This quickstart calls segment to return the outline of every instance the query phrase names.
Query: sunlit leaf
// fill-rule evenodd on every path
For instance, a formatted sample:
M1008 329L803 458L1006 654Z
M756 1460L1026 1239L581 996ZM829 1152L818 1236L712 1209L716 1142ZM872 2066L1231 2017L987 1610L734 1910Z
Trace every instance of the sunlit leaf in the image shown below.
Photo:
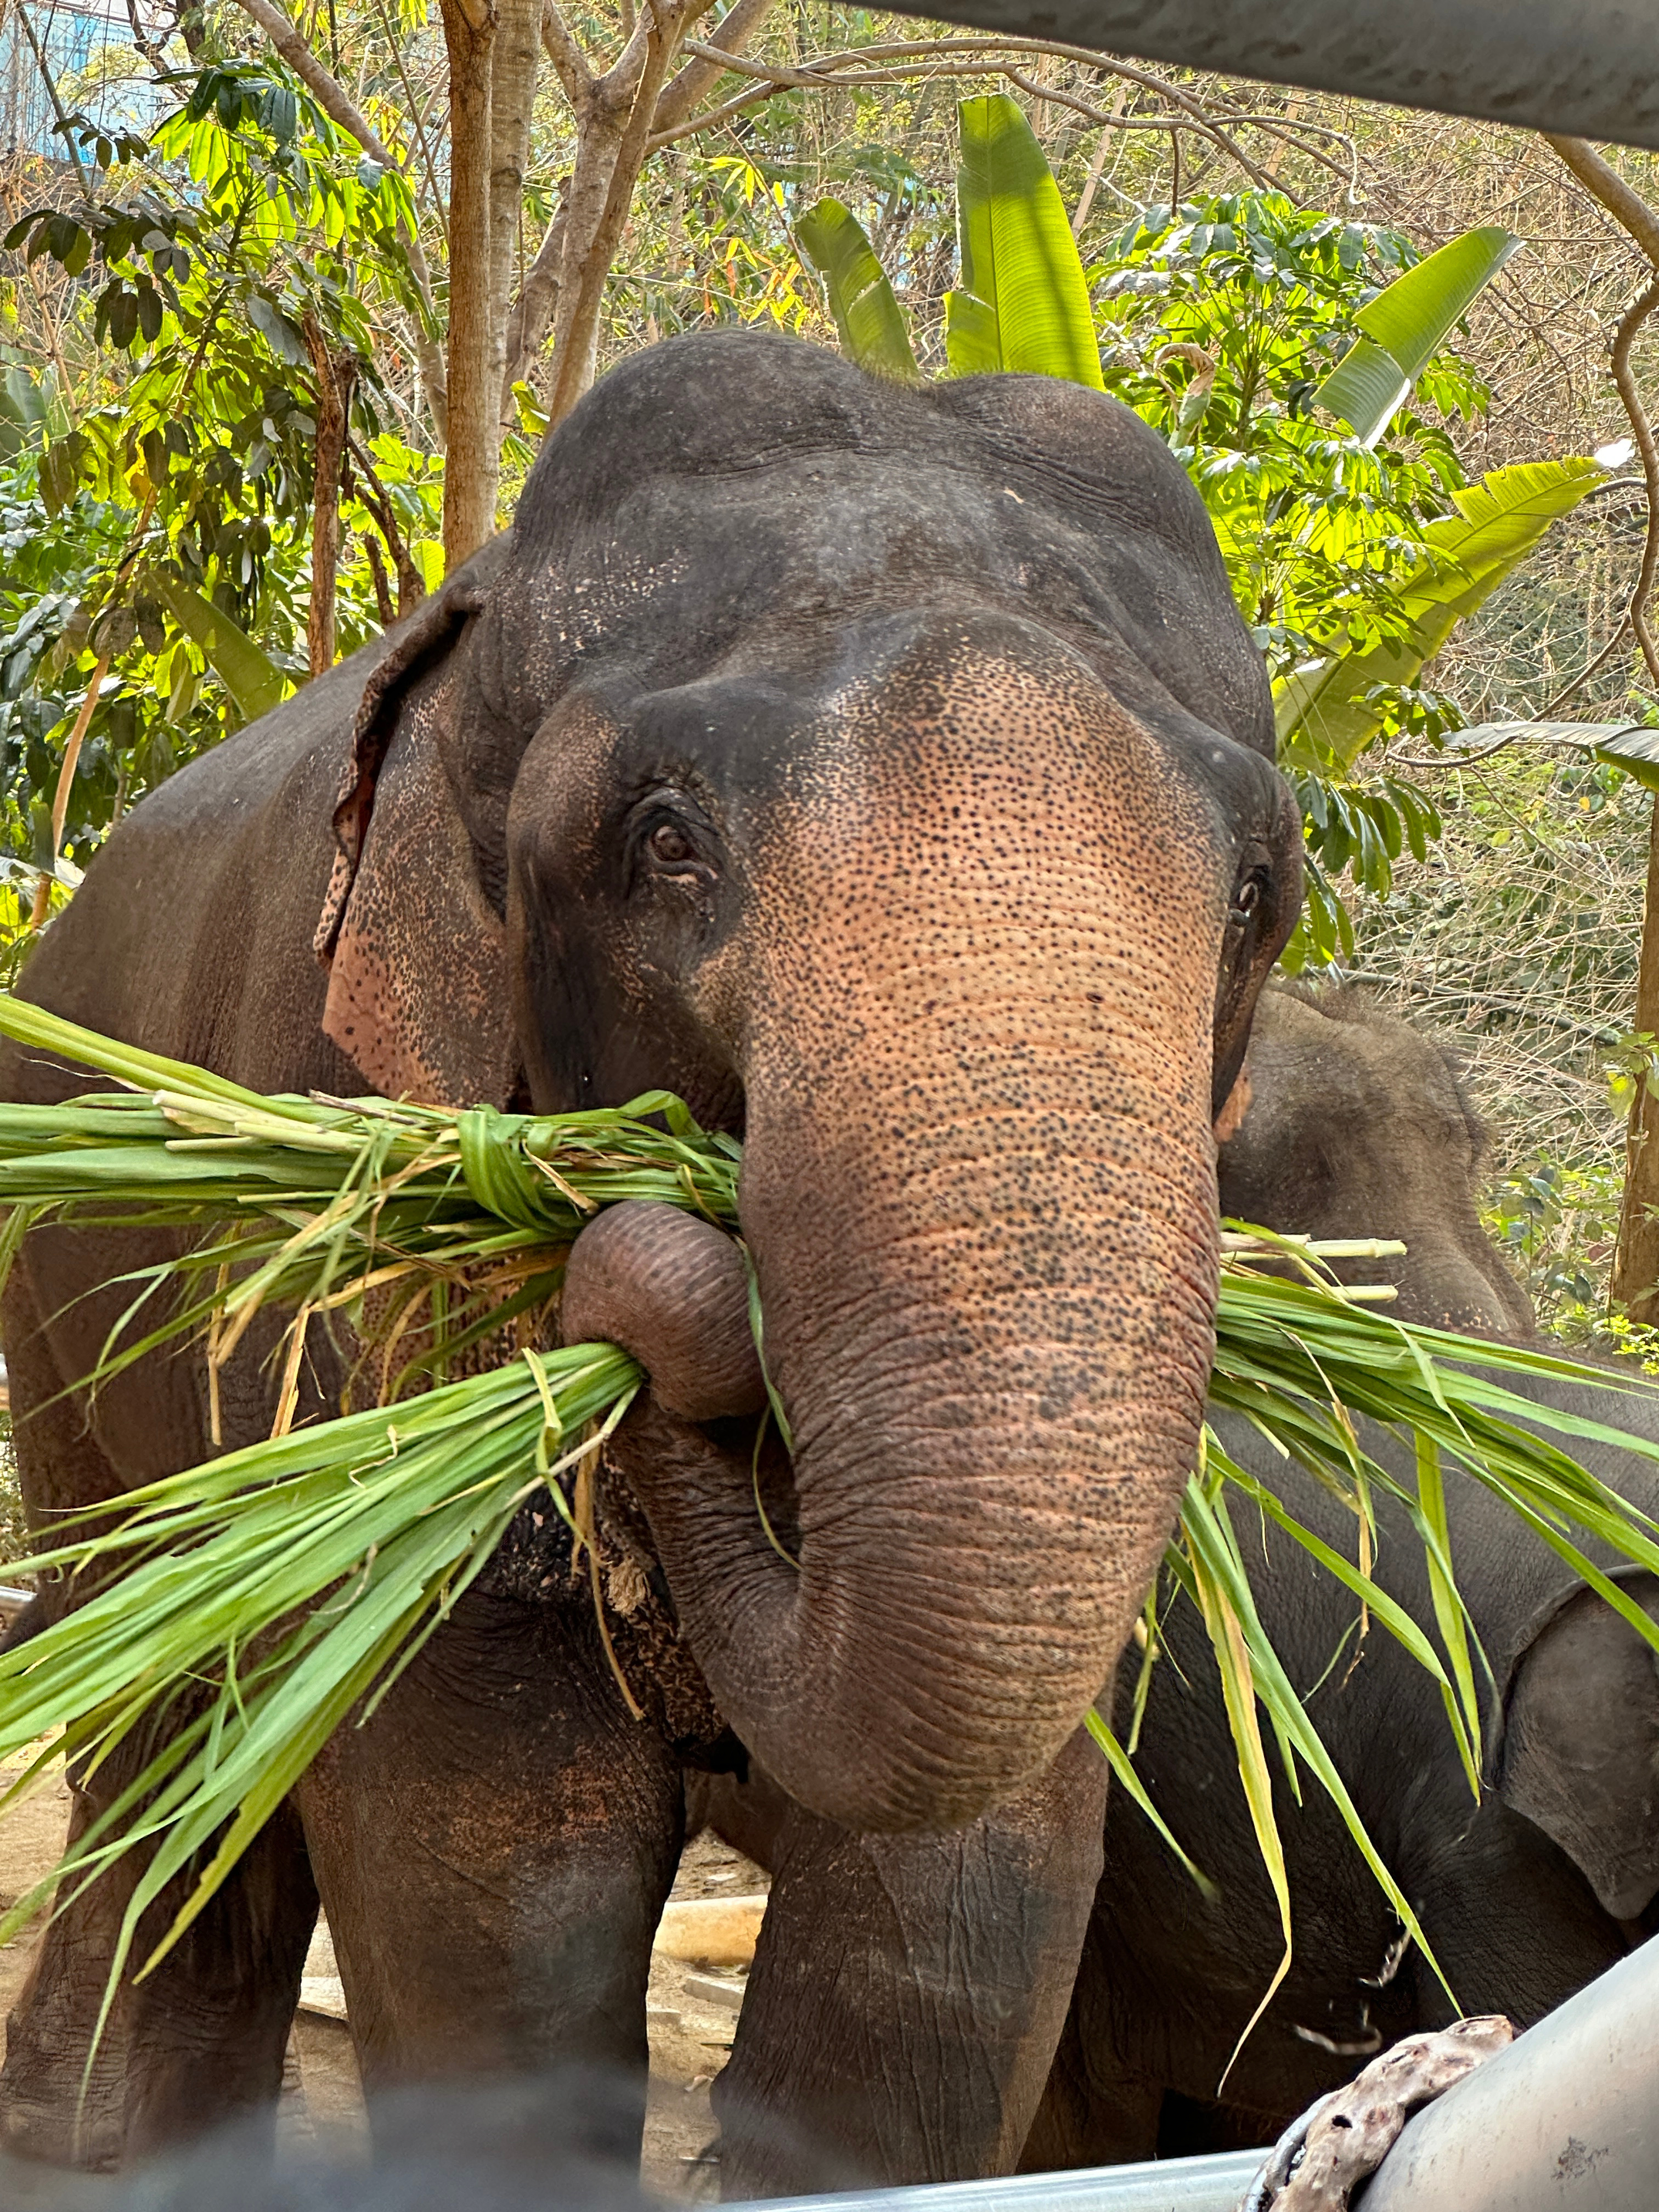
M946 346L952 374L963 375L997 369L1047 374L1104 389L1087 284L1059 189L1026 118L1012 97L999 94L970 98L959 103L960 160L957 179L961 289L947 298Z

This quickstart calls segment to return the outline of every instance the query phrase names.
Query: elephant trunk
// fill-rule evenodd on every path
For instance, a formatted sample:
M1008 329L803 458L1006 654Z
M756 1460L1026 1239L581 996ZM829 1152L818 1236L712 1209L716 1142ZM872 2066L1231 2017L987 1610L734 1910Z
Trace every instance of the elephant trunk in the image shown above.
M823 1261L816 1297L792 1263L773 1294L765 1240L758 1236L772 1372L793 1426L799 1532L799 1579L768 1571L768 1612L732 1617L710 1685L747 1742L791 1794L849 1826L956 1827L1017 1789L1055 1756L1110 1675L1154 1574L1194 1458L1213 1341L1215 1209L1201 1118L1183 1148L1165 1128L1099 1116L1036 1117L1019 1128L963 1131L955 1160L932 1130L896 1135L897 1149L929 1152L930 1218L872 1224L855 1158L842 1164L850 1188L814 1219ZM744 1211L764 1213L753 1174Z
M1194 1455L1213 1342L1216 1208L1204 1060L1165 1036L1145 1055L1183 1079L1070 1112L1006 1095L970 1114L913 1069L907 1118L878 1133L822 1093L804 1115L751 1090L742 1209L763 1291L769 1369L793 1431L799 1565L780 1556L757 1513L747 1454L698 1449L702 1434L682 1427L678 1451L657 1443L632 1465L689 1642L723 1711L767 1770L799 1801L850 1827L893 1830L957 1827L1019 1787L1056 1754L1109 1676L1155 1572ZM1075 1055L1053 1072L1077 1089Z

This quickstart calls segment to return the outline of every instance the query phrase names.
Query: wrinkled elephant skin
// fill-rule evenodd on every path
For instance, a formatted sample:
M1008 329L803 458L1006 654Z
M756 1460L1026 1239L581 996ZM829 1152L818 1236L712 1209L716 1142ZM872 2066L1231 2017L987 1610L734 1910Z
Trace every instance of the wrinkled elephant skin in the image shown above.
M680 1761L735 1757L727 1723L810 1809L849 1830L911 1834L997 1818L1043 1782L1112 1667L1160 1552L1194 1449L1212 1340L1216 1258L1212 1121L1239 1074L1255 995L1297 910L1300 824L1273 766L1270 699L1197 496L1164 446L1115 402L1039 378L896 388L799 343L746 331L676 340L620 365L545 447L508 538L495 542L394 636L174 778L122 825L27 972L28 993L74 1018L257 1085L579 1108L667 1085L745 1141L741 1212L764 1304L769 1363L793 1433L793 1569L763 1530L745 1457L665 1410L608 1508L631 1563L605 1586L648 1724L629 1722L552 1534L520 1531L368 1729L337 1736L297 1796L305 1844L287 1844L294 1912L260 1912L234 1887L203 1935L228 1996L210 2015L183 1967L124 1997L111 2048L132 2062L88 2118L79 2155L104 2160L178 2129L168 2068L192 2067L199 2120L274 2079L311 1875L324 1893L371 2082L473 2060L529 2064L552 2052L638 2063L648 1939L677 1845ZM33 1242L7 1304L24 1476L37 1515L205 1455L199 1376L183 1359L137 1370L93 1411L33 1409L84 1370L109 1300L64 1306L136 1248L60 1235ZM52 2050L69 2082L107 1944L95 1898L53 1933L14 2040L7 2124L27 2148L64 2150L42 2074ZM252 1365L231 1384L228 1443L260 1432L267 1385ZM14 1096L61 1095L72 1080L13 1054L3 1073Z

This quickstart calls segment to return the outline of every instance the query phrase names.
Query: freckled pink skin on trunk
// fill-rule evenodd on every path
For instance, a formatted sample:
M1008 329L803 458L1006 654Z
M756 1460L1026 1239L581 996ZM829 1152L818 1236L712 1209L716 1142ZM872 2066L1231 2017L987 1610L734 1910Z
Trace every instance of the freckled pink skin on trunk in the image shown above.
M1050 1762L1109 1677L1158 1565L1194 1452L1212 1352L1217 1261L1211 1026L1227 895L1213 816L1148 732L1051 644L1043 673L969 650L872 696L843 695L765 826L748 927L708 963L699 988L711 1018L739 1034L748 1114L741 1205L763 1296L768 1362L793 1431L800 1533L798 1576L766 1545L746 1484L697 1480L695 1453L678 1455L645 1500L685 1630L723 1711L771 1774L808 1808L862 1829L945 1828L968 1823Z

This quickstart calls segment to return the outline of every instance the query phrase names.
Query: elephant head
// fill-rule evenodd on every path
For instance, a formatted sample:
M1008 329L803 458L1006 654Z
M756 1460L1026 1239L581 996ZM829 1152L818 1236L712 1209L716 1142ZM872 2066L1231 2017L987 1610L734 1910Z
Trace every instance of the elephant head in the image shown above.
M343 851L319 942L333 958L327 1027L380 1087L459 1097L513 1091L544 1111L615 1103L661 1085L744 1140L740 1211L763 1303L767 1360L792 1432L798 1568L778 1556L757 1515L746 1449L711 1477L689 1443L629 1462L685 1634L724 1712L768 1768L808 1806L854 1826L933 1827L966 1821L1049 1760L1106 1680L1154 1571L1194 1452L1212 1347L1217 1223L1212 1121L1238 1078L1255 994L1293 921L1299 896L1300 819L1273 767L1271 700L1200 502L1178 464L1127 409L1074 386L1032 377L897 387L805 344L748 331L671 341L616 368L547 445L526 489L511 538L393 648L370 684L338 822Z
M1337 1261L1333 1269L1345 1282L1395 1284L1401 1317L1423 1324L1503 1338L1530 1338L1536 1326L1530 1303L1481 1225L1477 1208L1487 1146L1483 1127L1446 1053L1407 1023L1382 1013L1363 989L1275 988L1264 994L1252 1032L1249 1106L1219 1154L1222 1212L1277 1231L1334 1239L1377 1237L1404 1242L1405 1255Z

